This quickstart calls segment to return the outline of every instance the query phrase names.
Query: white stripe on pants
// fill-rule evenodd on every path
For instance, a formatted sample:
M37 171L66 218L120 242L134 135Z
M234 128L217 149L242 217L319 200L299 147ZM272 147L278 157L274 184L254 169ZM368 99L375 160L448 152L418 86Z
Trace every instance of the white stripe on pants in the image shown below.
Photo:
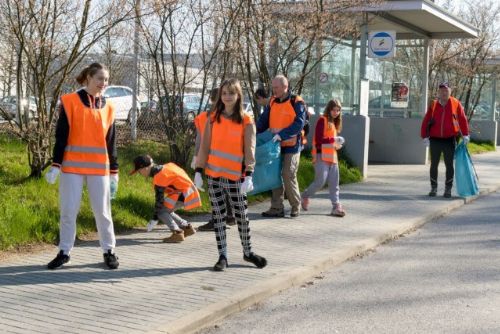
M86 183L93 212L99 236L100 245L104 253L115 248L115 237L111 212L110 193L110 180L108 176L82 175L62 172L60 176L59 194L60 200L60 240L59 247L65 254L69 254L73 248L76 235L76 220L80 207L84 182Z
M317 154L316 161L314 165L315 169L315 179L303 193L302 196L304 198L308 198L315 194L318 190L322 189L328 180L330 198L332 205L336 205L339 201L339 173L338 164L328 163L321 159L321 154Z

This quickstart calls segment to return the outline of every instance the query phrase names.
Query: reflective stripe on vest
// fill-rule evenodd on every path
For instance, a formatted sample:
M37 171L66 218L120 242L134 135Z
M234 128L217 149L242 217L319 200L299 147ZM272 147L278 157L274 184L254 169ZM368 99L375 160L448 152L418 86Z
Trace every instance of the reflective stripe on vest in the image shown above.
M337 151L334 143L327 143L321 145L321 160L330 163L338 163ZM337 131L335 125L331 123L329 124L327 116L321 116L319 120L323 119L324 123L323 138L329 138L337 136ZM316 162L317 149L316 148L316 142L315 138L316 136L314 133L313 140L313 146L312 151L313 163Z
M108 170L109 172L109 164L104 164L88 162L81 162L64 160L62 164L63 172L65 169L67 170L72 167L74 168L85 169L100 170L104 171Z
M177 196L170 195L170 197L169 196L165 196L164 199L164 204L169 210L173 210L174 209L177 202L178 194L175 195ZM176 199L171 198L172 197L176 197Z
M211 118L211 136L210 149L207 162L205 169L206 174L214 178L223 177L235 181L242 177L244 154L244 130L247 125L253 124L253 120L248 114L244 114L243 122L239 124L222 116L220 118L220 122L215 119L215 114Z
M77 92L61 96L61 102L68 120L69 130L67 145L65 148L61 170L66 173L82 174L87 175L109 175L110 164L107 149L106 137L109 129L113 123L114 119L114 109L109 100L103 108L97 109L86 107L81 100Z
M280 103L276 103L274 96L270 102L270 107L269 126L271 133L277 133L293 124L296 116L296 113L291 101L291 96L286 102ZM281 147L294 147L297 142L297 135L295 135L290 138L281 141ZM295 103L304 101L300 96L295 96Z
M459 100L455 98L450 96L450 100L452 112L452 122L455 133L458 134L460 130L460 128L458 120L458 110L460 102ZM434 118L434 113L439 102L435 100L434 99L432 107L431 118ZM446 113L446 106L442 107Z
M73 152L92 153L103 154L107 154L107 149L105 148L95 147L77 146L69 145L65 147L65 151L69 152Z
M189 210L201 206L201 199L198 191L185 171L174 163L168 163L163 166L162 170L153 177L153 182L155 186L165 187L164 204L166 208L172 211L174 210L181 193L184 195L183 205L185 210Z

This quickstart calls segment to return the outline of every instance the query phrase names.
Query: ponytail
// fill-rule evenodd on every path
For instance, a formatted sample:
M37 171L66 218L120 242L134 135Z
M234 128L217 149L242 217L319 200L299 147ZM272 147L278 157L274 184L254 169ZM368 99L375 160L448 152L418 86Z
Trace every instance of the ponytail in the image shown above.
M97 62L91 64L86 67L80 72L76 78L76 81L81 85L85 85L89 76L91 77L95 75L99 70L106 70L107 72L107 68L102 64Z

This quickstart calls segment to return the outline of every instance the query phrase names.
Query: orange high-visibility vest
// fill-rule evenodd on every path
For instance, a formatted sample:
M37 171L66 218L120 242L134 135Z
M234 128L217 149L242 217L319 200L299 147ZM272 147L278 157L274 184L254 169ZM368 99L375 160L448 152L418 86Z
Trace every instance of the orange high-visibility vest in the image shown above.
M326 162L337 164L338 162L337 151L334 146L334 143L330 143L326 144L321 144L321 159ZM325 116L321 116L318 120L324 119L324 127L323 138L329 138L337 136L337 132L336 128L334 124L328 122L328 118ZM312 149L313 163L316 162L316 158L317 152L316 146L315 135L313 137L313 147Z
M275 103L275 99L273 96L270 101L270 106L269 127L272 133L277 133L283 129L289 127L293 123L296 116L296 114L293 104L292 106L291 98L287 101L283 103ZM296 145L297 141L297 134L288 139L281 141L281 147L292 147ZM299 96L295 96L295 103L303 102L303 99Z
M153 185L165 188L164 204L166 208L172 211L174 210L180 196L182 193L184 198L183 203L184 210L190 210L201 206L201 199L198 191L189 177L183 169L173 163L168 163L163 166L162 170L155 175L153 179Z
M98 109L93 109L85 106L76 92L61 96L61 101L67 117L69 126L69 134L61 168L63 172L68 173L91 175L109 175L110 166L106 142L106 136L109 129L114 121L114 108L108 100L104 108Z
M204 173L214 178L223 177L235 181L241 178L243 174L244 148L244 130L247 125L253 124L253 120L248 114L244 113L243 122L239 124L222 116L220 118L220 122L216 122L215 113L211 118L212 125L210 149L207 163Z
M452 111L452 121L454 130L456 134L458 134L460 129L459 123L458 120L458 110L460 102L459 100L451 96L450 96L449 100L450 99ZM438 104L438 100L434 100L433 102L432 100L432 106L431 111L432 109L431 117L433 118L435 110Z
M203 111L197 116L196 117L194 121L196 129L200 134L201 138L203 138L205 128L208 117L208 113L207 111Z

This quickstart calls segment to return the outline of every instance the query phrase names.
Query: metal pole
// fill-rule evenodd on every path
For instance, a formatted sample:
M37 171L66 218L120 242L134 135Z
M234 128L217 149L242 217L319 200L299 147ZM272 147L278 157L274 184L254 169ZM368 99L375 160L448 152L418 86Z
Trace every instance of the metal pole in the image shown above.
M131 123L131 137L134 142L137 138L137 117L138 103L137 98L139 85L138 81L139 81L138 73L139 69L138 63L139 43L140 16L141 12L141 0L136 0L135 5L135 15L134 44L134 62L133 69L134 67L133 78L133 99Z
M429 39L425 37L424 42L424 52L423 65L422 76L421 99L421 107L422 117L424 116L427 110L429 95L428 83L429 63Z
M492 84L491 82L492 90L492 97L491 104L492 116L491 116L493 121L496 121L496 97L497 83L497 79L495 73L493 76Z
M368 15L367 13L363 13L363 23L361 27L360 58L360 67L359 88L359 92L361 88L361 81L362 79L366 79L366 67L367 49L368 27ZM361 93L359 98L358 105L361 105ZM359 115L359 110L358 113Z

